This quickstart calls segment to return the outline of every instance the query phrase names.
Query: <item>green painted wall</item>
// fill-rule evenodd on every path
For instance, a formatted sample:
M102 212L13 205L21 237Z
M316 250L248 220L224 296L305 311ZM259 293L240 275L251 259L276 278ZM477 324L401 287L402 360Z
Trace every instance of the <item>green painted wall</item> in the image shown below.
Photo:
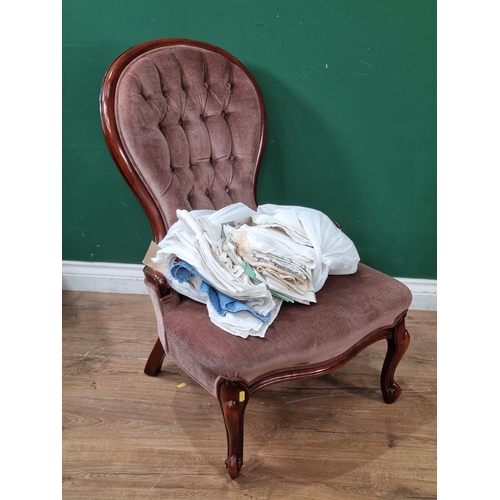
M109 157L100 128L98 99L102 78L109 64L125 49L146 40L169 37L193 38L215 44L231 52L249 68L262 88L268 111L268 139L258 187L258 201L315 207L342 223L344 229L357 246L363 262L394 276L436 279L436 0L65 0L63 8L63 260L140 263L152 236L149 223Z

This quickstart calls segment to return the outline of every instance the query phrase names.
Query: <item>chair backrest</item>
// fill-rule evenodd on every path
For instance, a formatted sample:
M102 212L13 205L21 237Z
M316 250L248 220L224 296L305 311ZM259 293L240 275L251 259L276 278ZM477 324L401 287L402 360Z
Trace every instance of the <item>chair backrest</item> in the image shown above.
M219 209L235 202L242 202L251 207L256 208L256 185L266 134L266 119L264 102L257 84L250 73L240 61L220 48L201 42L182 39L163 39L140 44L126 51L113 62L104 77L100 98L101 120L104 136L112 157L149 218L156 242L163 238L171 224L177 220L176 209Z

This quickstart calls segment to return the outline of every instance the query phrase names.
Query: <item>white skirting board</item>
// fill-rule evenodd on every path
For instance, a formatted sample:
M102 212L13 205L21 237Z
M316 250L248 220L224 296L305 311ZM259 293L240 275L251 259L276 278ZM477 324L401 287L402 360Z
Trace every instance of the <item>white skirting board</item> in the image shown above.
M138 294L148 294L143 280L144 278L142 270L144 266L140 264L96 263L73 261L62 261L62 289L67 290ZM437 280L406 278L395 278L408 286L412 293L413 299L410 309L437 311Z

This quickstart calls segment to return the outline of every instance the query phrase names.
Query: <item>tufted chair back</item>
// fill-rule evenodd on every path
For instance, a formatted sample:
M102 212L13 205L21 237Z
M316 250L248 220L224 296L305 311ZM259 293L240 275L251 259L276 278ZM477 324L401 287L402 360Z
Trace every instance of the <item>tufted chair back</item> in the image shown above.
M219 48L202 42L179 39L165 39L140 44L126 51L113 62L104 78L100 99L103 132L108 147L124 178L138 199L149 218L156 243L164 237L168 229L176 220L176 209L219 209L235 202L242 202L251 207L256 208L256 182L265 140L266 122L264 102L257 84L247 69L233 56Z

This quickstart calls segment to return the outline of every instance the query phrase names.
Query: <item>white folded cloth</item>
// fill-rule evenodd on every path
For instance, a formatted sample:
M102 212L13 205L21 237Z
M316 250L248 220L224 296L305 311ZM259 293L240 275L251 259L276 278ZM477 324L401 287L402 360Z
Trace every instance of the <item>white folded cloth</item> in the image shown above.
M159 243L160 249L153 261L166 264L165 274L170 286L180 293L206 304L211 322L228 332L245 338L249 335L263 337L268 328L279 312L283 298L305 304L316 301L315 293L323 286L329 274L353 274L357 269L359 255L352 241L323 213L314 209L294 206L262 205L255 211L240 202L218 210L177 210L178 221L172 225L164 239ZM178 258L192 265L207 283L219 291L244 303L254 311L263 316L270 315L270 319L264 322L247 311L220 315L207 300L207 295L199 292L200 278L195 277L183 283L173 279L170 270Z

